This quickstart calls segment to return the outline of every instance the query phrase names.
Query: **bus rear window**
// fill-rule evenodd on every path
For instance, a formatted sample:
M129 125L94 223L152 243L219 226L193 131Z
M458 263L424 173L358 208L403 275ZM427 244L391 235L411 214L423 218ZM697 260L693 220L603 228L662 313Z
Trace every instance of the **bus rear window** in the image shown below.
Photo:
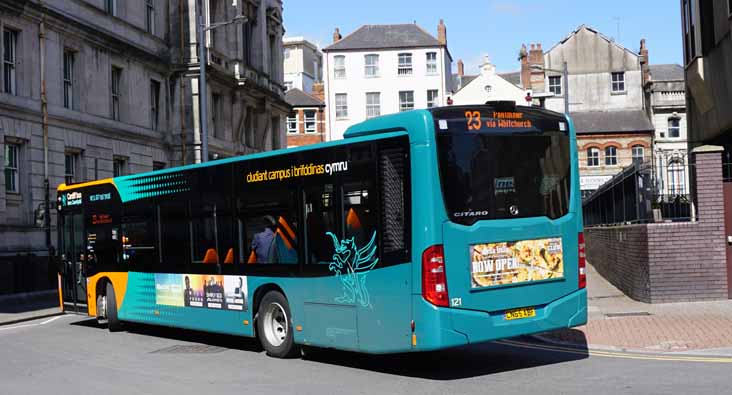
M554 220L568 213L571 181L570 140L565 121L546 122L542 119L514 116L511 122L503 122L499 119L480 117L483 127L472 126L465 119L436 121L438 157L442 190L448 215L453 222L469 225L479 220L520 218L545 216ZM500 125L505 127L486 127Z

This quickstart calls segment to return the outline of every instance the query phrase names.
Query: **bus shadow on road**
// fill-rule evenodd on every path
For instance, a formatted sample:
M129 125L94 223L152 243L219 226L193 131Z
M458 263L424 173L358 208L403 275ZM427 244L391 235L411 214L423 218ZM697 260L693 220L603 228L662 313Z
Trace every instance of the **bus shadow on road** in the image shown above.
M581 331L571 330L574 338L575 347L556 347L540 341L532 337L522 337L508 340L469 345L437 351L377 355L335 350L306 347L303 360L307 362L353 368L394 375L444 381L472 378L582 360L589 357L586 339ZM248 352L261 353L262 349L258 339L252 338L132 323L125 323L124 331L133 334L164 338L179 341ZM71 323L71 325L107 330L104 326L98 324L94 318Z
M478 377L581 360L589 357L586 341L570 348L563 346L564 352L528 336L511 340L469 345L445 350L425 352L379 355L373 355L331 350L318 350L306 355L306 360L315 362L349 367L402 376L435 380L454 380Z
M183 329L159 326L125 322L123 328L123 332L139 335L163 338L178 341L190 343L198 343L206 345L236 350L252 352L261 352L262 348L258 340L253 338ZM70 323L70 325L99 329L107 331L106 325L101 325L94 319L88 319Z

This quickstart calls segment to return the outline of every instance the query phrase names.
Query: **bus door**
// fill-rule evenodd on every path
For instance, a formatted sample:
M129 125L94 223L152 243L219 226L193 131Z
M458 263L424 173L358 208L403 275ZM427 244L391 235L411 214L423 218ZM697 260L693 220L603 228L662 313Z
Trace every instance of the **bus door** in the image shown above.
M62 273L62 286L64 310L68 312L73 312L82 313L87 311L86 272L84 262L85 256L84 243L85 245L83 215L79 210L78 212L66 212L61 216L62 238L61 249Z

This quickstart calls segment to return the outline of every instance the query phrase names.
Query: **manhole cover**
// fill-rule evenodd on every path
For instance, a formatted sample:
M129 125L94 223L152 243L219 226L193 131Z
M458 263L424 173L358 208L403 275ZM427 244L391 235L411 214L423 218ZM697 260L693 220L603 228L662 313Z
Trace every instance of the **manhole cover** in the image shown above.
M605 314L606 317L611 318L629 317L644 316L648 316L652 315L648 312L624 312L620 313L609 313Z
M208 354L219 353L223 352L227 350L226 348L214 346L206 345L174 345L172 346L153 351L150 353L173 354Z

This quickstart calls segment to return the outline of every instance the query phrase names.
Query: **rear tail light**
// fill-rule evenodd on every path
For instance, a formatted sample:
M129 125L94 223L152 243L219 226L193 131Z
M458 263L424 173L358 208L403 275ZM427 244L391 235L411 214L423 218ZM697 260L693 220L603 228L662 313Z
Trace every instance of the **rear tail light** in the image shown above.
M578 269L579 273L578 280L579 278L578 284L580 290L586 287L586 268L585 245L584 234L579 232L578 239Z
M444 258L444 249L442 245L436 245L428 248L423 252L422 261L422 294L425 300L437 306L448 307L449 303Z

